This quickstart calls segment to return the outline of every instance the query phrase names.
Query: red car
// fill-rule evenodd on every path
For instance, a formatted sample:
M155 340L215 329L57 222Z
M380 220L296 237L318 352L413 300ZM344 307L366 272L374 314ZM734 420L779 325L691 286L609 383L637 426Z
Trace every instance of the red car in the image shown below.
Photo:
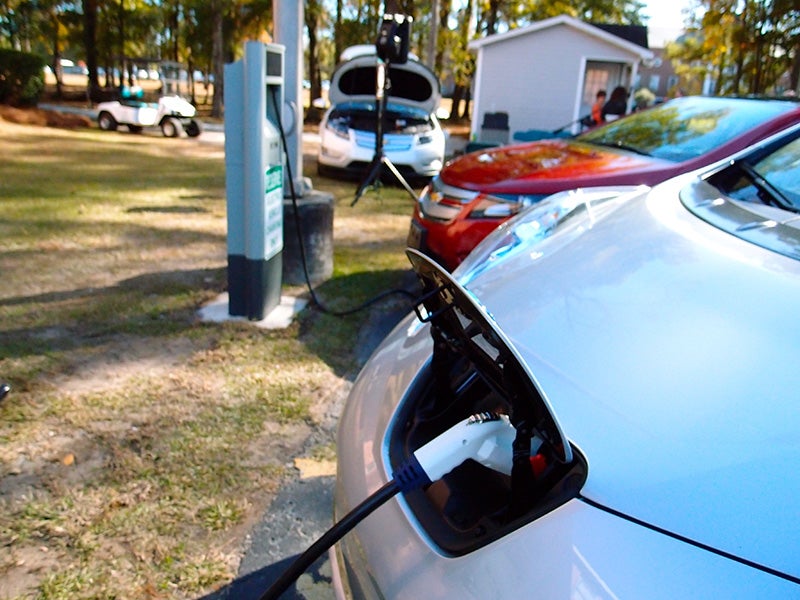
M424 252L452 271L481 240L504 221L550 194L579 187L656 184L672 177L716 162L800 120L800 103L788 100L703 97L678 98L566 139L554 139L511 145L470 153L450 161L423 191L416 203L407 244Z

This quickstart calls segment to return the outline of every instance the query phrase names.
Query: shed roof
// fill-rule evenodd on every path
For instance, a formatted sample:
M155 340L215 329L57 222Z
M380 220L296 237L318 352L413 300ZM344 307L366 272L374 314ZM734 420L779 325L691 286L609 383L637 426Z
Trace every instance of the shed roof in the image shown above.
M633 43L644 48L649 49L648 38L648 30L646 26L595 23L591 23L591 25L618 37Z
M485 37L469 43L469 50L479 50L485 47L521 36L527 35L553 27L565 25L585 34L591 36L627 51L643 60L653 58L653 53L647 48L627 40L606 30L567 15L562 15L535 22L527 26L510 30L506 32Z

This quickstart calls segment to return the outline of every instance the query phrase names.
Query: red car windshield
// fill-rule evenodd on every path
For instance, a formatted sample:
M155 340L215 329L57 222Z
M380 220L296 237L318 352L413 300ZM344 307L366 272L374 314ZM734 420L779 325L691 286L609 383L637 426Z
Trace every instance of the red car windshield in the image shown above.
M780 115L797 109L799 104L789 101L773 101L742 99L702 97L687 97L677 99L591 130L578 136L579 140L599 145L622 148L664 160L683 162L703 155L751 129Z

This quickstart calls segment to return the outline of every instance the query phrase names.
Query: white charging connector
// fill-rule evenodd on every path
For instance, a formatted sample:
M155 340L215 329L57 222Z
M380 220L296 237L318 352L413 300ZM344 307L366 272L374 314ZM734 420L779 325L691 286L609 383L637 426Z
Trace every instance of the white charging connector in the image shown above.
M439 479L468 459L472 459L496 471L509 475L512 467L512 444L516 433L507 416L488 412L474 415L458 423L415 451L411 457L393 474L393 478L404 492L419 488Z
M492 469L505 474L511 474L513 453L512 446L516 433L507 416L487 412L474 415L458 423L418 449L393 475L393 479L348 513L300 556L289 567L261 596L261 600L275 600L324 552L368 515L400 491L407 492L424 486L442 477L467 460L472 459Z

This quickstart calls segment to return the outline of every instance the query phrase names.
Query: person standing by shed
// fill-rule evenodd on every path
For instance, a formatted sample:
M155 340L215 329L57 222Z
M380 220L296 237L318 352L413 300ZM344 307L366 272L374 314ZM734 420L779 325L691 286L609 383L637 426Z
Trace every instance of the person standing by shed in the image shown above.
M602 113L603 108L606 102L607 93L603 88L596 93L596 99L591 108L591 117L594 125L599 125L604 121Z
M603 107L601 112L603 121L611 121L625 115L627 111L627 96L628 96L626 88L622 86L617 86L612 92L610 98Z

